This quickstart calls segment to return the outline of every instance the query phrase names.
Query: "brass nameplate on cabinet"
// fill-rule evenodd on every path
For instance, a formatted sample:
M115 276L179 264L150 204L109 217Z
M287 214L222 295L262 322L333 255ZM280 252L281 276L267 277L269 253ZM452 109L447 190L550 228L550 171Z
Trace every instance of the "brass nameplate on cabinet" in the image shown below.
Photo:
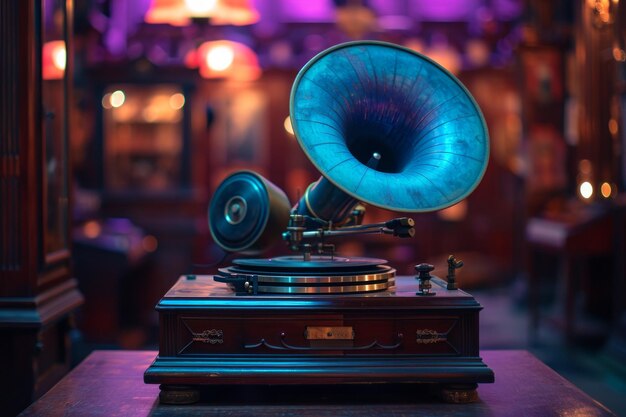
M308 340L354 340L354 331L352 327L348 326L336 326L330 327L306 326L305 337Z

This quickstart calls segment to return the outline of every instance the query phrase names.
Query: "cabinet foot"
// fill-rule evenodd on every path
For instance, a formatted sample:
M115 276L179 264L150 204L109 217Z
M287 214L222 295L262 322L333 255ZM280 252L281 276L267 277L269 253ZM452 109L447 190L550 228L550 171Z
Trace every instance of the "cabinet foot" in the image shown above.
M167 385L161 384L159 398L161 404L169 404L176 405L191 404L197 402L200 396L199 390L190 386L172 385Z
M478 398L477 389L477 384L456 384L454 385L443 385L441 388L441 396L443 401L447 403L455 403L460 404L477 402Z

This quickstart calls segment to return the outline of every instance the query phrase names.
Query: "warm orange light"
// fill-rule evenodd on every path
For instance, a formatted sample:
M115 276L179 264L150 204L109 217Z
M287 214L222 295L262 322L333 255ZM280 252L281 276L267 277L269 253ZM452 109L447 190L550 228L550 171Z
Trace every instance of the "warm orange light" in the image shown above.
M419 53L423 53L423 52L425 48L425 44L421 39L417 38L409 38L405 43L404 45L408 48L413 50Z
M592 197L593 193L593 187L591 183L587 181L584 182L579 185L579 192L581 196L585 199L588 199Z
M110 105L115 108L117 108L121 107L124 103L126 98L124 92L121 90L117 90L110 94Z
M587 5L592 11L595 20L599 23L603 24L612 23L613 17L611 14L611 8L609 0L587 0ZM617 4L615 0L612 0L613 4L616 5Z
M260 15L250 0L219 0L215 9L211 17L211 24L216 25L236 25L234 26L250 25L258 22L260 18Z
M65 46L64 44L60 44L53 50L52 55L52 61L55 67L60 70L64 71L66 67L66 63L67 57Z
M427 56L452 73L457 74L460 70L462 66L462 62L460 54L454 47L450 46L446 43L439 43L431 46L426 52Z
M152 123L158 120L159 115L159 111L157 107L153 106L148 106L143 109L141 114L144 120L149 123Z
M237 42L223 40L206 42L200 45L197 51L197 60L199 64L199 71L201 76L205 78L226 78L241 81L256 80L261 74L261 70L258 63L258 59L254 51L245 45Z
M591 163L588 159L584 159L580 161L579 162L578 167L581 174L585 175L589 175L591 173L592 167Z
M211 25L233 25L237 26L250 25L258 22L260 15L249 0L152 0L152 3L144 18L145 23L158 24L169 24L173 26L184 26L192 24L192 18L210 18Z
M216 0L183 0L186 6L192 16L210 16L211 14L216 8L218 1Z
M169 104L172 109L177 110L181 109L184 106L185 102L185 98L183 94L181 93L175 93L170 96L169 100Z
M482 40L478 39L474 39L467 42L466 47L466 54L468 59L472 65L476 66L480 66L487 65L489 61L490 57L490 51L488 46L486 42Z
M101 225L96 221L88 221L83 227L83 232L86 237L92 239L97 238L101 233Z
M229 68L232 64L234 60L234 53L233 48L229 45L218 45L212 48L211 48L206 57L206 62L209 68L215 71L223 71Z
M110 109L112 108L111 101L111 93L108 93L104 95L101 101L102 107L106 109Z
M65 45L65 41L56 41L47 42L43 45L42 54L42 78L46 80L59 79L63 78L67 63L67 54Z
M463 220L466 216L468 211L467 200L462 200L454 205L436 212L442 220L450 221L455 222Z
M191 23L189 10L185 5L183 0L152 0L151 5L144 17L144 22L152 24L169 24L173 26L184 26Z
M287 116L284 121L284 128L287 133L291 135L294 135L294 132L290 117L291 116Z
M200 59L199 55L198 50L194 49L191 49L185 54L184 59L184 63L185 67L192 69L196 69L200 66L199 59Z
M130 122L134 120L141 107L141 103L133 100L125 100L122 106L114 108L111 105L113 120L120 123L126 123Z
M180 111L171 111L174 110L180 110L184 104L184 96L178 92L173 94L155 94L145 103L141 113L142 117L145 121L150 123L159 122L175 122L179 120L181 116Z
M612 193L612 189L611 185L607 182L605 182L601 184L600 190L601 194L604 198L608 198L610 197Z

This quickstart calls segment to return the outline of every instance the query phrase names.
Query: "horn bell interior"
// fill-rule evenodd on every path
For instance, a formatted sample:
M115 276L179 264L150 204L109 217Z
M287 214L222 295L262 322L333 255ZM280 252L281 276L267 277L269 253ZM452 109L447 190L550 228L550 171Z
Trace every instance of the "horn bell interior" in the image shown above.
M479 183L486 169L489 152L488 131L480 109L471 95L456 77L428 58L404 47L378 41L358 41L338 45L317 55L299 73L291 90L290 115L295 135L305 153L320 172L339 188L360 201L395 211L416 212L438 210L454 204L469 195Z

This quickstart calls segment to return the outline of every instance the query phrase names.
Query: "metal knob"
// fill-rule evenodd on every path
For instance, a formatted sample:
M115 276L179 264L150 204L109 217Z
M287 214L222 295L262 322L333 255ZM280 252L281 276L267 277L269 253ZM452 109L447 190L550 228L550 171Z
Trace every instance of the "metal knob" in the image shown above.
M431 277L430 272L434 270L434 266L426 263L422 263L415 266L415 269L418 274L417 278L419 281L419 290L416 294L418 295L427 296L435 295L435 292L431 292L432 285L430 281Z

